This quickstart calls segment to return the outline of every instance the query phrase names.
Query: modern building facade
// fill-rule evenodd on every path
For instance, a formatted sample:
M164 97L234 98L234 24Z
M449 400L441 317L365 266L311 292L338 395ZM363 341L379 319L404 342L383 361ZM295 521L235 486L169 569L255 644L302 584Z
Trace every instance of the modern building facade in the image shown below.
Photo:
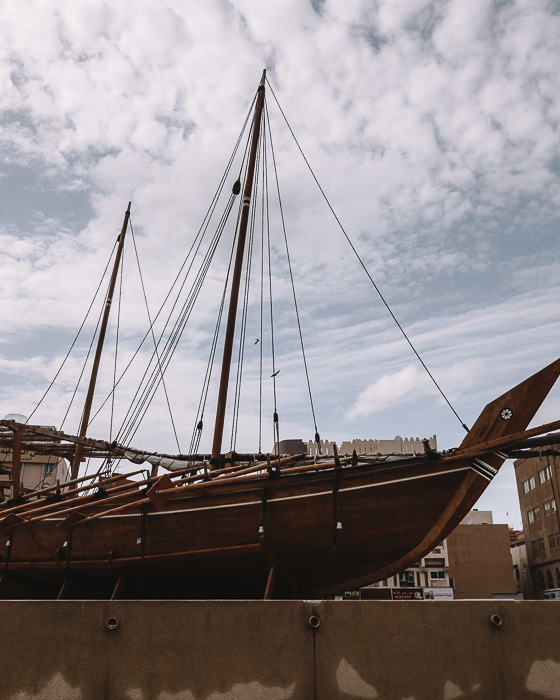
M544 590L560 588L560 515L558 510L560 487L559 475L560 461L560 444L555 444L543 448L536 456L517 460L514 463L531 582L535 598L542 598Z
M510 549L512 558L514 573L514 578L518 593L522 594L524 599L533 599L534 595L529 566L524 532L520 531L510 530Z
M507 524L494 524L491 511L472 511L446 539L449 553L449 574L454 587L454 599L482 599L511 598L516 596L518 592L514 577L513 565L510 548L509 528Z
M510 538L508 525L494 524L491 511L472 510L457 528L427 556L405 571L361 589L361 598L384 598L379 589L390 589L399 593L396 597L402 599L404 589L413 588L421 591L419 598L487 599L498 598L514 598L518 595L510 549Z

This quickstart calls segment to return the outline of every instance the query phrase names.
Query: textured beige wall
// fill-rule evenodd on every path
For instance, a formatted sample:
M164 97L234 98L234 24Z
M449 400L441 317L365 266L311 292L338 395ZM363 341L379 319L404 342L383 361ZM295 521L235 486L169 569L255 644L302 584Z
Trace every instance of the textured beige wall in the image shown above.
M417 602L363 601L352 602L250 601L120 601L116 602L80 601L1 601L0 697L4 700L338 700L362 698L425 700L532 698L560 698L560 601ZM118 625L113 631L106 628L107 619L116 618ZM313 630L308 619L315 614L321 625ZM491 623L491 615L500 615L501 627Z
M492 598L493 594L514 594L517 590L514 579L510 547L509 527L505 524L460 524L447 538L449 561L449 576L453 578L455 586L454 595L455 599Z

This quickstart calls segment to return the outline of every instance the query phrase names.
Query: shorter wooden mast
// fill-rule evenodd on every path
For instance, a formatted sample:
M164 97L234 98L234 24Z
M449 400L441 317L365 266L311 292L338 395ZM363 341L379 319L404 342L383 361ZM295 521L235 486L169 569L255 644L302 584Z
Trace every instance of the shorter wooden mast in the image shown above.
M230 371L238 301L245 246L254 176L256 159L260 134L261 119L264 101L266 70L264 70L258 90L253 126L252 139L246 180L243 195L242 209L235 262L233 271L231 291L226 330L215 426L211 457L212 461L212 468L217 468L216 462L220 456L221 452Z
M85 437L89 421L100 361L115 287L123 250L125 237L129 222L131 202L129 202L128 207L125 213L123 224L118 240L118 244L116 256L109 285L94 361L88 390L85 402L83 414L80 429L78 436L81 438ZM76 479L78 474L79 466L82 460L83 450L83 446L78 444L73 458L71 474L71 479Z

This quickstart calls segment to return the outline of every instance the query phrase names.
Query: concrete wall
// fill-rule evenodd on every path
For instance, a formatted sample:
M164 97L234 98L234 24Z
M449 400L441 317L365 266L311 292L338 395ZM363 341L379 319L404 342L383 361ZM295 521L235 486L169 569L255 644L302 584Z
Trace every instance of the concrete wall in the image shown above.
M560 698L560 601L406 602L198 601L35 601L0 601L0 697L4 700L343 700L366 698L421 700L552 698ZM313 629L308 620L315 615L320 625ZM494 625L490 616L499 615L502 625ZM116 620L116 629L107 629L108 620Z

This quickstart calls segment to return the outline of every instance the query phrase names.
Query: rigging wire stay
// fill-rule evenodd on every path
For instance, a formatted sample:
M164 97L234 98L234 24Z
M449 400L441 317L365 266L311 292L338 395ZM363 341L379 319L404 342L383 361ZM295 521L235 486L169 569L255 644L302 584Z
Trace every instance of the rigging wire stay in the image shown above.
M432 382L449 407L461 424L462 427L468 432L468 428L462 420L435 379L422 358L393 312L368 270L331 204L319 182L292 129L272 88L267 80L270 89L285 122L304 160L326 203L353 252L375 290L398 328Z

